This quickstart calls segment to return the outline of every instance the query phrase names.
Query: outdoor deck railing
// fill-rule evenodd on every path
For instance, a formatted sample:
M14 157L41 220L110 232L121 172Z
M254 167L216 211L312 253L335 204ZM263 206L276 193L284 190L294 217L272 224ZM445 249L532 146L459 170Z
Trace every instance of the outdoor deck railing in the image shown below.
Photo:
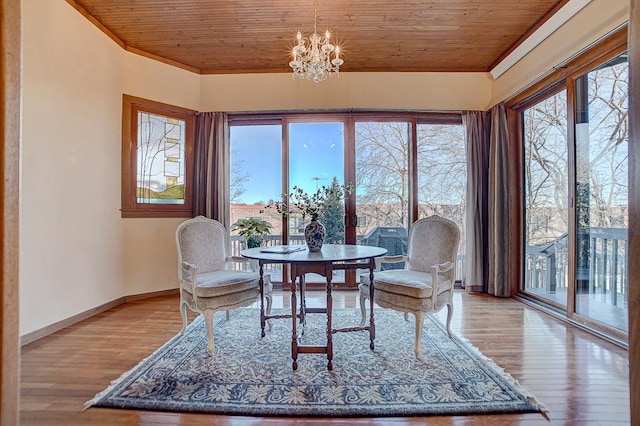
M238 256L240 255L240 251L244 249L244 238L240 236L231 236L232 254ZM456 281L461 281L464 274L464 255L458 255L456 262ZM263 245L268 247L272 246L281 245L281 240L279 235L268 235L263 237L264 241ZM289 245L300 245L305 244L304 235L293 235L289 237L290 240ZM281 265L269 265L268 269L272 273L281 274ZM362 236L358 236L355 244L361 244L363 238Z
M591 228L589 235L589 259L593 259L589 264L588 269L578 270L579 291L599 297L601 301L617 306L627 306L628 300L628 245L627 230L620 228ZM525 281L526 289L538 290L548 294L568 289L568 256L567 235L563 234L545 246L527 246L525 252ZM244 239L239 236L231 236L232 253L237 256L244 247ZM456 280L461 281L464 275L465 255L458 255L456 265ZM281 245L280 235L269 235L264 237L264 246ZM268 271L277 279L281 279L281 265L268 265ZM303 235L291 235L289 244L300 245L305 243ZM361 245L363 237L359 236L356 243Z
M621 228L591 228L589 234L585 234L589 240L588 265L582 268L578 267L577 275L578 291L584 293L598 296L602 302L606 302L615 306L626 306L628 302L628 244L627 229ZM551 294L560 289L566 290L568 275L568 257L567 234L564 234L547 245L538 247L530 246L526 247L525 272L525 281L527 289L542 289L546 293Z

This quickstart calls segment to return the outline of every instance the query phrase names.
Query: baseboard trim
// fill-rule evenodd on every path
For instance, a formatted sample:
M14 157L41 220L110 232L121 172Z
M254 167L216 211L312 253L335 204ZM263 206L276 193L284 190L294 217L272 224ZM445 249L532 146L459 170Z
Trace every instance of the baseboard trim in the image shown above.
M125 303L125 297L122 297L70 317L24 335L20 337L20 345L22 346L26 345L77 323L90 318L98 314Z
M165 290L145 293L141 293L133 295L129 295L124 297L125 303L139 301L157 297L168 296L178 294L178 289L171 289L169 290Z
M20 346L26 345L68 327L123 304L133 302L144 300L156 297L174 295L178 293L178 289L167 290L124 296L103 304L99 306L80 313L42 328L26 334L20 337Z

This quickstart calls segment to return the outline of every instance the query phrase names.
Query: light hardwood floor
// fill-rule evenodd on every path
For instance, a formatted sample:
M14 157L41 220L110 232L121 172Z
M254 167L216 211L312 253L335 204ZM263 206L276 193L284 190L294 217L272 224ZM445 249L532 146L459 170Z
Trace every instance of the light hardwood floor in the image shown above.
M20 416L22 425L243 425L387 425L419 424L440 425L507 425L524 424L605 425L629 423L628 351L552 318L513 299L500 299L484 295L472 295L457 291L454 297L455 308L452 329L469 341L514 377L549 409L549 420L540 414L354 419L262 418L169 413L93 408L82 411L84 403L178 332L181 324L178 308L178 296L165 296L122 305L23 347L21 357L21 399ZM357 308L357 291L334 291L334 308ZM324 291L307 291L308 306L323 306ZM289 306L288 292L275 291L274 307Z

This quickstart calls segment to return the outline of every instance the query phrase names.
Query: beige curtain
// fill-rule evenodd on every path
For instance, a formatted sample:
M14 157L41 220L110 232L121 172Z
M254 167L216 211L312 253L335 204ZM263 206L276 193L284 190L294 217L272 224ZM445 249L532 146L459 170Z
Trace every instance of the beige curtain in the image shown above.
M509 172L509 146L506 114L504 104L497 104L489 112L471 111L463 113L463 123L465 130L467 169L467 185L465 267L464 285L467 292L483 292L502 297L511 297L512 287L508 279L510 263L520 261L509 249Z
M462 119L465 133L467 173L466 216L465 263L464 286L467 292L482 292L486 291L488 279L488 248L487 244L488 220L488 177L489 155L489 113L480 111L469 111L463 113Z
M495 296L506 297L512 296L512 286L509 280L509 266L521 261L516 254L509 249L510 231L511 233L509 209L510 200L509 191L510 178L509 173L509 143L507 118L504 103L493 106L490 112L491 122L489 149L489 168L488 172L489 178L488 207L488 275L487 292Z
M229 154L227 113L218 112L205 112L198 114L196 124L196 137L194 149L194 214L209 217L220 221L225 227L229 228L229 213L227 207L229 203Z

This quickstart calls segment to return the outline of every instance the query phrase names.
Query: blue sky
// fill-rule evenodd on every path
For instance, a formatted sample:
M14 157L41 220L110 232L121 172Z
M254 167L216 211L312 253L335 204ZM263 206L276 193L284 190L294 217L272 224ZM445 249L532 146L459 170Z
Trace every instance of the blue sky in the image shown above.
M290 186L298 185L310 192L315 192L316 186L329 185L333 177L337 175L339 182L343 181L344 156L343 123L291 123L289 129L290 151ZM282 154L281 145L282 135L280 125L266 125L262 126L231 126L231 162L239 164L243 171L249 173L249 180L244 185L246 190L241 197L241 201L247 204L279 198L281 191L281 174Z

